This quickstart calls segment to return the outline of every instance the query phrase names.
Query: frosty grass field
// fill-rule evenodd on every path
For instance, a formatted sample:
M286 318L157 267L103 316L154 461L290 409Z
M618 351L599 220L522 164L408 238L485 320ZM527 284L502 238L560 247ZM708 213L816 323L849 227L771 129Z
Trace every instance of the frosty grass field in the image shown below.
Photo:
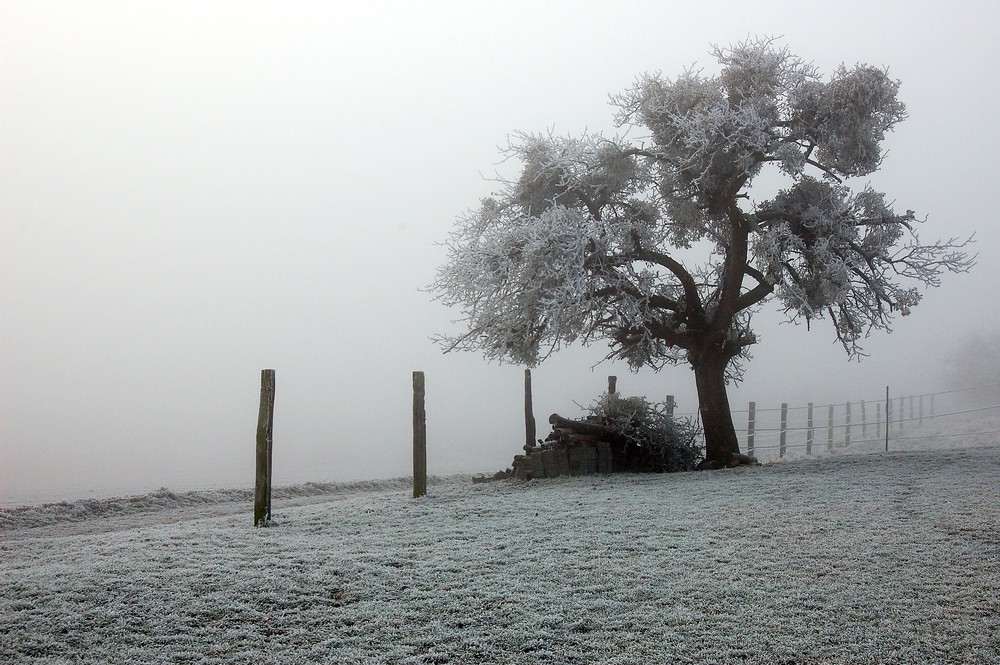
M803 663L1000 663L1000 447L975 437L934 442L927 451L838 454L718 472L571 478L525 483L509 481L473 485L466 476L434 479L426 498L411 499L407 480L337 485L309 485L275 491L275 528L253 529L248 490L173 494L165 490L139 497L0 510L0 663Z

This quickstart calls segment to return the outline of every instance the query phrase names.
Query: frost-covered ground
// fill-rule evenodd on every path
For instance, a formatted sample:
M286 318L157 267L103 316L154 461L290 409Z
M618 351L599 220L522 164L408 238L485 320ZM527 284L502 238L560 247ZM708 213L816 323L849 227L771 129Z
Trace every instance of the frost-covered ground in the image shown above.
M249 492L158 493L131 499L54 504L0 512L0 663L894 663L1000 663L1000 446L978 448L831 456L717 472L473 484L466 478L439 479L423 499L411 499L406 481L306 486L275 492L275 528L252 529Z

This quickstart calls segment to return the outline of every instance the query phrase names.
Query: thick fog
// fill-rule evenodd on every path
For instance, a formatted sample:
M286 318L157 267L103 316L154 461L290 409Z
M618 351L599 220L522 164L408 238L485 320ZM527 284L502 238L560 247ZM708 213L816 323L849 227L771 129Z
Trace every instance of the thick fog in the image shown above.
M772 34L824 72L861 62L887 66L911 115L886 139L887 159L870 181L901 209L928 216L922 239L977 235L978 266L968 275L949 275L889 334L867 340L868 359L850 363L826 322L793 327L770 308L755 319L760 340L743 382L729 393L734 406L875 399L891 384L895 392L929 392L955 382L947 362L973 339L992 339L1000 319L993 292L1000 283L995 207L1000 9L994 2L770 3L559 2L472 3L4 2L0 2L0 502L173 489L251 486L261 368L276 369L275 484L407 475L410 468L412 370L426 371L430 473L494 471L507 465L523 443L522 366L488 364L476 354L445 354L428 339L459 318L423 292L445 257L442 243L457 216L493 190L499 147L513 131L614 132L608 98L648 70L674 75L693 64L712 71L711 46ZM598 363L606 351L597 347L568 349L532 371L539 431L552 411L573 416L603 390L611 373L624 394L675 395L682 413L696 410L693 377L686 367L630 374L625 366Z

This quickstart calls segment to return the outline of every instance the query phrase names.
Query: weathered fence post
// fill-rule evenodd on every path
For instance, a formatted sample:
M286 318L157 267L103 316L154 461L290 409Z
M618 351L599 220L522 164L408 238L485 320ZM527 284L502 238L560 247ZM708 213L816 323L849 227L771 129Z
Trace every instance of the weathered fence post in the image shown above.
M675 409L675 399L673 395L667 395L664 402L665 406L666 416L669 418L673 418Z
M924 395L919 395L919 417L918 424L922 426L923 422L924 414Z
M864 400L860 401L861 411L861 415L862 437L865 441L867 437L867 425L866 408L866 404Z
M256 463L254 505L254 526L261 526L271 519L271 482L273 442L273 417L275 386L275 369L264 369L261 373L261 387L256 442Z
M899 396L898 401L898 417L897 419L898 429L902 430L904 426L903 424L905 419L904 408L904 398Z
M787 423L788 403L782 403L781 405L779 445L779 457L784 457L786 453L787 429Z
M886 437L888 440L888 434L891 429L891 425L893 417L893 412L892 401L889 397L889 391L887 385L886 396Z
M889 448L889 435L891 427L890 425L892 413L891 402L889 394L889 386L886 386L886 401L885 399L886 419L885 444L885 451L888 452Z
M413 494L414 498L426 495L427 475L426 444L425 378L423 371L413 371Z
M912 424L914 417L914 398L912 394L909 397L909 419Z
M851 402L846 402L846 412L845 435L845 446L849 446L851 442Z
M748 454L752 457L754 453L755 441L756 408L756 403L752 401L749 402L748 413L747 440Z
M536 423L533 415L532 394L531 373L530 369L525 369L524 384L524 411L526 435L524 450L528 453L534 448L536 433Z
M811 455L814 438L814 403L808 402L807 420L806 451L807 455Z
M828 407L828 450L832 451L834 446L833 442L834 436L833 432L834 424L834 405L831 403Z
M612 395L616 393L616 387L617 377L612 375L608 377L608 394Z

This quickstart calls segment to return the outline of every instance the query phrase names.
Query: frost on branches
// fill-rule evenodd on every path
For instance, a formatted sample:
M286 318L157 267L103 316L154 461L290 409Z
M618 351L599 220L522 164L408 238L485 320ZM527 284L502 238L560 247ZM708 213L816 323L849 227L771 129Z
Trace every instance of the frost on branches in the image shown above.
M708 460L724 463L739 450L726 395L726 380L739 375L740 363L755 340L751 316L765 301L774 301L794 320L830 319L836 336L852 358L862 354L859 342L874 330L889 330L896 313L906 315L920 300L919 286L937 286L943 271L965 272L974 264L959 238L922 244L914 211L895 212L883 194L868 187L852 188L848 181L879 169L883 135L906 117L905 107L896 97L899 84L882 69L864 65L837 69L829 79L768 39L713 50L721 69L715 77L688 70L674 80L648 74L614 99L617 123L627 137L517 135L507 151L523 165L522 174L461 219L447 242L449 256L432 287L439 300L464 312L465 331L439 339L445 350L479 350L489 357L533 366L569 342L607 341L610 358L624 359L634 368L688 362L695 371ZM787 178L787 187L770 200L753 200L750 189L755 177L770 162ZM677 257L677 249L708 248L697 265Z

